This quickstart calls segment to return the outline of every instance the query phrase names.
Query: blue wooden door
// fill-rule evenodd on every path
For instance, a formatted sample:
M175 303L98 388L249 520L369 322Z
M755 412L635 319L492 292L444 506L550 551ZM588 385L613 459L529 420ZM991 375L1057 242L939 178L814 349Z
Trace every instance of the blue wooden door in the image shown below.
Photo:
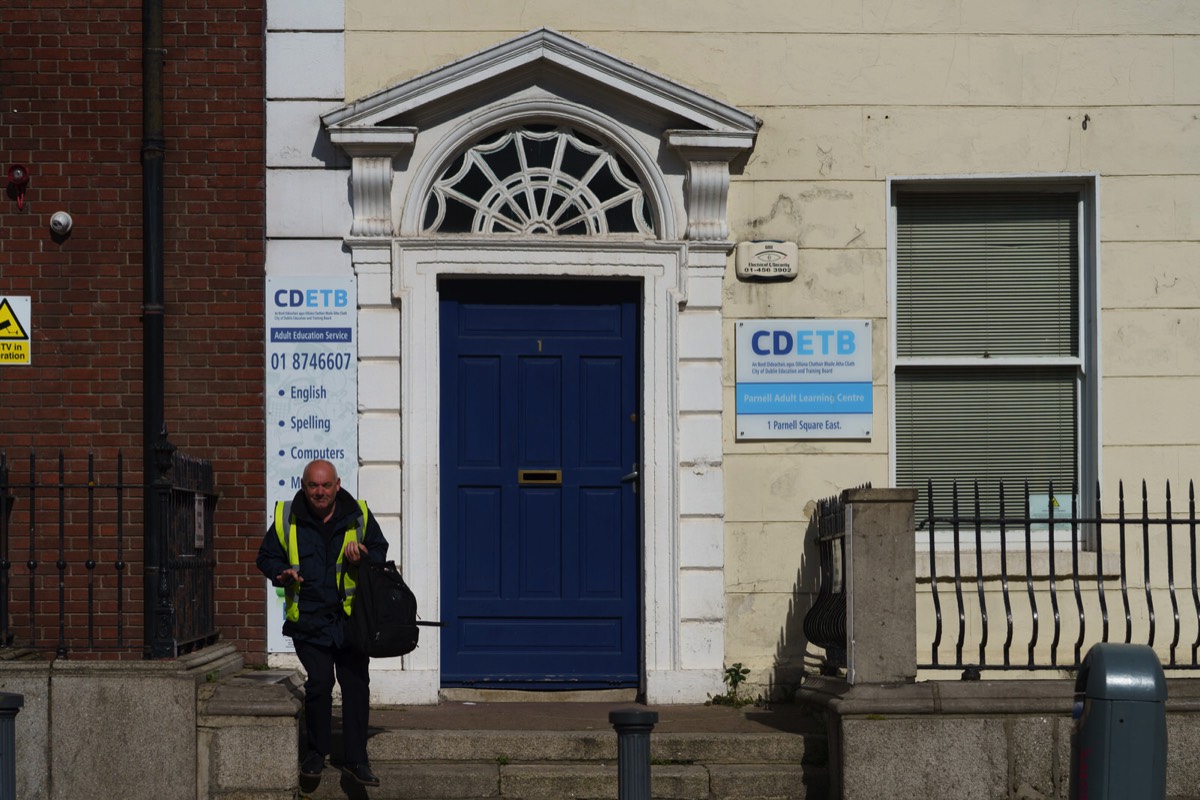
M639 672L639 546L636 472L638 459L638 285L571 281L460 281L440 284L441 442L442 685L556 689L636 686Z

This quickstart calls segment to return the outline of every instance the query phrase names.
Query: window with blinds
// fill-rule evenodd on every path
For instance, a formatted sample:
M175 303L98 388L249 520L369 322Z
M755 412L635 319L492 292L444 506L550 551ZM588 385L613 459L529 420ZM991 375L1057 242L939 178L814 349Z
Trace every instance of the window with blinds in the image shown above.
M927 515L930 480L937 515L950 514L952 485L959 483L960 513L973 514L973 485L978 481L984 517L999 516L999 485L1004 484L1006 517L1022 516L1025 484L1032 495L1047 495L1051 483L1058 499L1069 498L1078 474L1083 357L1080 332L1080 194L1076 191L897 191L895 199L895 485L919 490L918 519Z

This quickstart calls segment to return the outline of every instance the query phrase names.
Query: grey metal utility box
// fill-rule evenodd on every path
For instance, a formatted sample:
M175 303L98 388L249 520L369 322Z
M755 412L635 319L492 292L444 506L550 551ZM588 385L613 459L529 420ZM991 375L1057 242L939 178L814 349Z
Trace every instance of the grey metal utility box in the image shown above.
M16 693L0 692L0 800L16 800L16 756L15 717L24 704L24 696Z
M1084 658L1075 683L1075 722L1071 744L1070 799L1075 800L1161 800L1165 798L1167 733L1165 712L1166 682L1158 656L1150 647L1142 645L1102 643L1093 646Z

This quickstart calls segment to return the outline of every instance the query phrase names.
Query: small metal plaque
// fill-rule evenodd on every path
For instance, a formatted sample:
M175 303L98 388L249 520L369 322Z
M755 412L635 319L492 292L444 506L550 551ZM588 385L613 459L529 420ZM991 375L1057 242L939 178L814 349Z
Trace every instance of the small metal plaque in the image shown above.
M194 548L201 551L205 545L205 531L206 527L205 510L205 495L197 492L194 497L194 516L195 520L194 539Z
M798 273L798 247L796 243L785 241L754 241L738 243L736 250L735 265L736 274L739 279L782 280L793 280Z

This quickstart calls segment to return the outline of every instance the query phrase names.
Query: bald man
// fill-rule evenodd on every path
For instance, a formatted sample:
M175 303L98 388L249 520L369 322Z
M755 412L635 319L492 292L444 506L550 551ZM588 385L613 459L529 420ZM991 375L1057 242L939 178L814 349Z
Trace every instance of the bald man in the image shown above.
M343 759L339 766L348 777L364 786L379 786L379 780L370 767L366 749L369 712L369 657L350 648L345 641L345 626L350 613L350 597L359 565L365 560L384 562L389 546L368 507L342 488L335 466L326 460L313 460L304 469L301 488L290 503L277 503L273 522L264 536L255 563L274 586L286 588L284 634L292 638L297 656L305 672L305 728L308 750L301 760L300 775L309 778L319 777L331 752L332 693L335 676L342 693L343 729Z

